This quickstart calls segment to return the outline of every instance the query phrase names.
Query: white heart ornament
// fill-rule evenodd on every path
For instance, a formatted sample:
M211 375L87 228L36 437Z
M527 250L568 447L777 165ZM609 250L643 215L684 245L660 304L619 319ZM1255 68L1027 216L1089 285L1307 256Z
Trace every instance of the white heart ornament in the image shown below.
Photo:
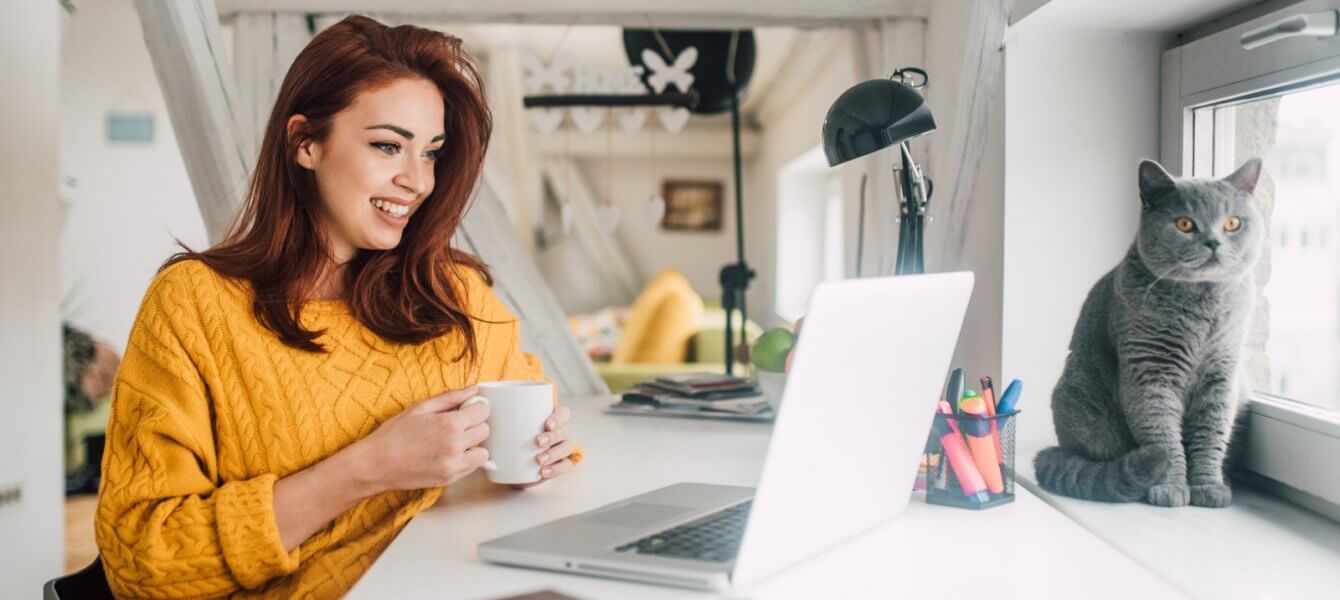
M598 129L603 121L605 112L604 109L585 107L575 107L570 110L572 120L577 130L584 134L589 134Z
M652 194L644 205L644 215L650 224L659 224L664 217L666 210L666 205L664 199L658 194Z
M575 219L575 211L570 203L563 203L560 208L560 220L562 231L565 235L569 234L572 230Z
M605 233L609 234L613 234L616 230L619 224L621 216L619 207L612 204L607 204L597 207L597 216L598 224Z
M658 119L667 132L676 133L683 129L687 122L690 116L689 110L685 108L659 108L656 113Z
M620 109L616 111L616 120L620 128L624 133L631 134L637 133L644 126L647 116L647 109Z
M563 120L563 109L555 108L542 109L538 108L532 108L527 111L531 123L537 132L544 134L550 134L555 132L561 124Z

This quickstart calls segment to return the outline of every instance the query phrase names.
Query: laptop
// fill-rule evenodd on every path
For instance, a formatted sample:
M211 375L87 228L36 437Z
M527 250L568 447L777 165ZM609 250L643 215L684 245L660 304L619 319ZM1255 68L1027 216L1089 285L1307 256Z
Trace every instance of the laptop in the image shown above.
M971 272L848 280L822 283L814 290L767 451L757 488L695 483L679 483L480 544L477 555L489 562L603 577L717 591L746 586L833 547L894 517L907 506L944 378L949 368L974 281ZM827 451L817 452L814 440L825 440Z

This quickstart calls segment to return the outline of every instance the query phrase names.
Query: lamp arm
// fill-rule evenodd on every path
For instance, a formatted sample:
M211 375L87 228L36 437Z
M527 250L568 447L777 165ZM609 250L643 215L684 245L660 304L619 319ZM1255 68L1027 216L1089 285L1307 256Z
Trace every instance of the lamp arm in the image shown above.
M900 166L894 168L900 205L899 210L900 219L898 252L895 264L895 275L924 273L924 230L926 219L925 214L929 196L926 185L927 181L913 159L908 142L899 143L901 157Z

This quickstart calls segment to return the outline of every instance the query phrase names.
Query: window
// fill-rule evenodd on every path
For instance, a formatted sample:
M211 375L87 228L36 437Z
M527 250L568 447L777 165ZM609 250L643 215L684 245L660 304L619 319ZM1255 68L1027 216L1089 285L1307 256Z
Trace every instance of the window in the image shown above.
M777 175L778 205L778 222L775 312L782 319L793 322L806 314L811 292L818 282L842 279L846 262L844 228L844 199L839 170L828 168L821 147L817 146L782 166Z
M1277 244L1266 253L1269 266L1263 292L1268 308L1264 364L1272 376L1260 379L1277 383L1262 390L1298 402L1340 410L1340 312L1340 254L1320 251L1318 228L1329 228L1340 224L1340 169L1328 169L1324 159L1328 156L1340 157L1340 124L1340 82L1327 82L1319 85L1289 88L1249 101L1214 104L1194 109L1193 123L1212 123L1212 127L1194 132L1193 152L1211 154L1206 160L1193 160L1193 176L1224 176L1245 159L1260 154L1268 167L1260 186L1260 195L1273 205L1269 218L1270 226L1281 233ZM1296 230L1299 252L1281 252L1289 230ZM1209 118L1197 118L1206 111L1212 114Z
M1164 55L1162 160L1171 171L1198 177L1223 177L1250 157L1263 157L1267 170L1256 192L1268 214L1268 246L1257 271L1259 308L1249 343L1249 366L1255 388L1247 465L1287 497L1333 516L1340 514L1340 469L1307 469L1306 464L1329 464L1340 452L1340 253L1330 246L1328 233L1340 225L1340 108L1340 37L1288 37L1250 50L1242 47L1241 34L1296 15L1340 9L1340 0L1307 0L1171 49Z

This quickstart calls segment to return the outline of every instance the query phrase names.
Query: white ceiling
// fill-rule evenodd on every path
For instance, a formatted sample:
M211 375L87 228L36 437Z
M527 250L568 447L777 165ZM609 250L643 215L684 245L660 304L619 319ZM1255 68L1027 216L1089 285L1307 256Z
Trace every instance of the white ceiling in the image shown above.
M1022 23L1041 26L1143 32L1177 33L1227 15L1250 5L1257 4L1262 0L1049 0L1021 19ZM1034 0L1030 4L1039 4Z
M244 11L324 13L358 11L385 14L404 14L448 16L453 20L541 23L631 24L649 17L663 27L692 23L705 27L735 27L755 25L807 24L830 25L838 22L902 16L926 16L931 0L824 0L820 5L813 0L564 0L560 2L553 0L217 0L216 7L221 14Z

